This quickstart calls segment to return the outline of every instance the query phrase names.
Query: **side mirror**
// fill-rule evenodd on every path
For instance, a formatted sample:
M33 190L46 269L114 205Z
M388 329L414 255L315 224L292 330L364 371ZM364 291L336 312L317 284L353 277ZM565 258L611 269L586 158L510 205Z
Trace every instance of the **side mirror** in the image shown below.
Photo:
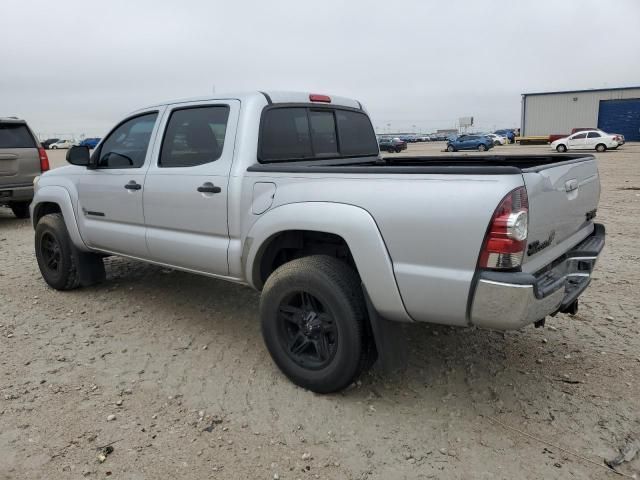
M67 162L74 165L83 166L89 166L90 162L90 154L88 146L71 146L67 152L66 157Z

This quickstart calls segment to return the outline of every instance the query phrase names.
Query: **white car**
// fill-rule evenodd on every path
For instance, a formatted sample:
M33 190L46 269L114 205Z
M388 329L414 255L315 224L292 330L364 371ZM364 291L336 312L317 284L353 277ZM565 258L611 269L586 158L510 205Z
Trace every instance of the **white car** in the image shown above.
M71 148L71 146L75 145L75 140L61 139L54 143L49 146L50 149L67 149Z
M505 137L495 134L488 134L484 136L486 136L492 139L495 146L501 145L505 145L507 143L507 139Z
M567 137L558 139L551 143L551 148L561 153L570 150L595 150L602 153L608 149L614 149L619 146L618 137L615 135L611 135L601 131L595 130L588 130L575 133Z

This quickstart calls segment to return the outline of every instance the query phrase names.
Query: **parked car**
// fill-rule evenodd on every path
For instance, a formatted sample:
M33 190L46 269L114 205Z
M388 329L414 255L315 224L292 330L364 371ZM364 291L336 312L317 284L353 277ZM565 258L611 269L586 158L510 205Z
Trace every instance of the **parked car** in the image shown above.
M392 348L393 340L405 338L394 322L426 322L507 330L544 322L546 316L559 312L576 313L578 297L584 292L605 238L604 227L593 223L601 189L596 161L592 155L538 155L510 157L410 157L381 162L372 123L359 102L347 98L292 92L255 93L172 102L141 109L121 120L90 155L88 147L72 147L66 154L70 165L47 172L37 181L32 210L37 264L45 281L56 290L67 290L105 280L104 255L119 255L251 286L261 292L259 312L263 337L274 362L295 384L323 394L347 387L376 358L393 360L407 351ZM558 194L571 186L576 195Z
M34 192L33 179L49 169L48 157L45 150L38 142L25 120L13 118L0 118L0 205L8 206L17 218L27 218L29 214L29 208Z
M615 149L619 145L615 135L608 134L595 130L579 132L564 138L558 139L550 144L551 148L561 153L570 150L595 150L602 153L608 149Z
M407 149L407 143L399 138L383 138L379 139L379 149L382 151L386 151L392 153L394 152L399 153L402 151Z
M488 137L480 135L461 135L448 140L447 151L452 152L463 150L474 150L485 151L494 147L494 143L492 139Z
M493 133L504 137L508 140L509 143L515 143L515 139L516 135L514 131L515 130L507 129L500 129L502 130L497 130Z
M624 135L620 134L612 134L605 132L600 129L596 128L581 128L573 128L570 134L553 134L549 135L549 143L552 144L558 140L568 137L573 134L586 131L594 131L598 132L602 135L612 135L615 139L618 144L617 147L612 147L615 148L624 145L625 141Z
M49 149L50 145L60 140L59 138L50 138L41 142L42 147L46 149Z
M485 134L485 136L490 138L493 140L494 146L505 145L508 141L506 137L499 135L489 133L491 134Z
M86 138L81 141L78 145L81 146L86 146L91 149L94 149L99 143L101 139L97 138L93 137L95 138Z
M62 139L50 144L49 148L53 150L54 149L67 149L71 148L74 144L75 142L72 140L66 139Z
M625 139L624 135L616 133L612 133L610 134L598 128L591 128L580 127L576 128L572 128L571 134L581 132L583 131L594 130L606 135L613 135L618 138L615 140L618 142L618 146L620 146L624 145L625 141Z

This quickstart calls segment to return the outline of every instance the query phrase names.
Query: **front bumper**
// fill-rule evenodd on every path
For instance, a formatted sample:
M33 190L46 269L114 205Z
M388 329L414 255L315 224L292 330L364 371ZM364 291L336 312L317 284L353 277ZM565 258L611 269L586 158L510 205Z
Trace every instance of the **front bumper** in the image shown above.
M485 271L481 272L476 287L470 312L471 323L477 327L505 330L517 329L569 308L590 283L591 275L597 259L605 244L605 227L600 224L595 224L594 232L583 241L547 267L536 274L530 274L519 272L505 272Z

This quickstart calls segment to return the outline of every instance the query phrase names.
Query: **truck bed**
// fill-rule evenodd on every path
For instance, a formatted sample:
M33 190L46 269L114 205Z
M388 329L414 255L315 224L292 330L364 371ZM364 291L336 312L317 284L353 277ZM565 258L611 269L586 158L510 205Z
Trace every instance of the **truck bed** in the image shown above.
M595 159L593 155L547 154L549 155L490 155L474 156L464 155L418 156L388 157L376 159L354 159L275 162L271 163L257 164L249 167L248 171L261 172L322 173L368 173L373 174L380 173L391 174L482 174L493 175L506 174L520 174L524 172L534 172L554 166L567 165Z
M591 155L548 154L544 155L461 155L370 157L256 164L249 167L248 182L273 182L277 187L273 207L299 201L339 203L361 207L374 218L391 257L396 278L407 312L414 320L456 325L465 325L466 300L472 290L480 250L492 215L503 198L513 189L526 186L529 212L527 248L519 270L534 275L555 261L593 232L593 222L599 197L599 185L596 159Z

